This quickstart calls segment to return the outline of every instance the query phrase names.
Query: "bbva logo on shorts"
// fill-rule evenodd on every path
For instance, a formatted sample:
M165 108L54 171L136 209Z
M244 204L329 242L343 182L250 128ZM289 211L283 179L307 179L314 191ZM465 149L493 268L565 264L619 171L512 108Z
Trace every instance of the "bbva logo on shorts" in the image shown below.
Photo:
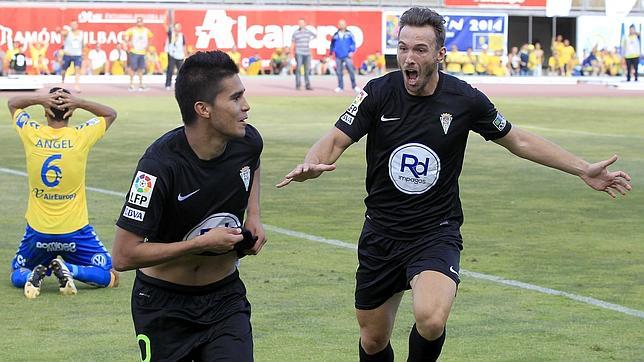
M435 185L439 177L440 169L440 160L435 152L425 145L418 143L409 143L396 148L391 154L389 161L389 176L396 188L402 192L408 194L420 194L425 192Z

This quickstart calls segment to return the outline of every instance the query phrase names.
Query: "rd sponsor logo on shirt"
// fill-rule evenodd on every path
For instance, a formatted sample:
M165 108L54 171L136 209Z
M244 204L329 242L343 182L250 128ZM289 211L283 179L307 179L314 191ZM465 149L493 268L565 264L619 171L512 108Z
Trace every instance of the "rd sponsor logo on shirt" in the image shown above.
M128 195L128 202L132 204L147 208L149 204L155 185L157 177L141 171L138 171L135 177Z
M407 194L420 194L425 192L435 185L439 177L440 169L440 160L434 151L422 144L416 143L409 143L396 148L391 154L389 161L389 176L395 187L400 191Z
M213 228L220 227L237 228L241 226L240 220L234 214L226 213L218 213L211 215L202 221L191 230L185 235L184 240L190 240L196 237L204 234Z

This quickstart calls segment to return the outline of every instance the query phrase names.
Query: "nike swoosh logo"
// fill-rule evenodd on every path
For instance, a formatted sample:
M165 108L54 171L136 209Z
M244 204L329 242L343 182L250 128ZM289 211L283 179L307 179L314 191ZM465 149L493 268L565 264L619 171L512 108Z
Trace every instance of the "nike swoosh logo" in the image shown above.
M200 191L200 189L197 189L191 193L184 196L183 197L180 193L177 197L177 199L180 203L181 202L187 199L193 195Z
M382 123L383 122L386 122L391 121L400 120L400 117L390 118L386 118L383 114L380 119Z
M458 271L454 270L453 267L454 266L450 266L449 270L454 273L454 274L459 275Z

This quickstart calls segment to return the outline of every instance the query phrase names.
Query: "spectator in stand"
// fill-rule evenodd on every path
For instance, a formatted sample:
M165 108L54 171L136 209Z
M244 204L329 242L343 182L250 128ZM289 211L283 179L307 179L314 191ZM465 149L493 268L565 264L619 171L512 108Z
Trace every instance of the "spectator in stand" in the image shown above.
M295 56L296 64L295 76L296 82L296 88L298 91L301 87L301 71L304 76L305 88L308 90L312 90L309 77L311 62L310 41L315 38L315 34L306 28L306 22L303 18L298 21L299 28L292 34L292 52Z
M473 53L473 49L470 47L468 47L465 54L462 57L463 64L462 67L462 73L465 75L474 75L475 73L477 58L475 54Z
M153 36L153 32L144 25L143 17L138 17L136 20L136 25L128 29L125 34L125 38L128 44L128 64L130 79L129 91L133 91L136 90L134 83L134 75L137 74L139 79L139 83L138 90L141 91L147 90L143 82L143 75L147 67L145 58L147 53L150 41Z
M4 55L2 59L4 66L3 66L6 71L6 75L8 75L12 74L12 72L10 66L11 61L15 54L19 52L20 47L20 43L16 41L14 41L11 47L9 44L7 46L8 48Z
M582 74L585 76L598 76L601 72L601 67L598 60L596 55L597 51L596 46L586 55L582 63Z
M273 52L270 59L271 73L274 75L280 75L286 67L288 63L288 59L282 47L277 47Z
M531 75L531 73L529 67L529 63L530 53L529 48L527 43L521 46L521 49L519 53L520 64L519 65L519 75L522 76L526 76Z
M112 75L124 75L126 70L127 60L127 53L122 43L118 43L113 50L109 53L109 61L111 64L110 70Z
M629 34L624 39L622 47L624 56L626 63L626 78L630 83L631 77L632 72L634 76L634 81L638 82L638 70L639 62L641 55L641 35L637 32L634 24L629 26Z
M564 44L563 36L560 34L553 38L552 40L551 49L551 53L554 54L555 52L560 56L565 45Z
M25 53L23 52L22 45L18 42L14 40L14 45L13 49L9 52L7 52L7 56L9 56L8 68L10 72L9 74L18 75L22 75L26 74L27 62Z
M258 53L254 53L256 54L248 58L248 63L247 74L250 75L263 75L264 71L262 65L262 59Z
M227 54L233 61L237 66L240 72L240 74L244 74L246 73L241 61L242 61L242 57L235 44L233 46L227 53L226 51Z
M610 74L611 76L615 76L622 75L623 73L623 60L615 48L613 48L609 53L609 55L612 59L612 67L610 70Z
M384 54L383 54L379 51L375 52L376 58L376 74L379 75L385 74L387 72L386 67L386 59Z
M488 75L488 67L490 55L489 57L488 53L488 45L483 43L481 51L477 58L476 62L475 69L477 75Z
M88 56L90 67L91 74L96 75L102 75L109 74L109 65L108 58L106 52L102 48L100 43L96 43L94 49L90 50Z
M355 53L356 47L354 36L346 27L346 21L341 19L338 23L338 29L333 36L330 45L330 53L335 56L336 64L336 72L338 80L338 86L333 90L337 93L343 91L344 87L343 77L344 69L346 68L350 78L352 89L356 92L360 92L360 88L357 87L355 76L355 68L353 62L353 54Z
M359 70L359 74L364 75L370 75L374 73L376 68L375 59L375 55L368 55L366 59L363 61Z
M458 50L457 45L452 45L449 53L445 57L446 68L447 73L454 75L460 75L462 71L462 67L463 61L461 54Z
M508 74L511 76L516 76L520 74L520 61L521 63L520 57L518 53L518 46L517 48L516 46L511 48L511 52L507 55L508 59L507 65L508 69Z
M31 74L38 75L44 75L49 74L47 67L46 53L48 49L48 44L43 43L36 41L29 45L30 56L32 61Z
M147 74L160 75L164 74L164 70L161 65L158 53L155 46L149 46L146 55L146 68Z
M182 31L182 26L180 23L176 23L169 27L168 30L166 45L166 49L168 62L167 62L165 86L166 90L171 90L172 78L176 68L177 73L180 68L181 68L187 53L185 37Z
M574 68L576 59L576 55L574 47L570 43L569 39L564 39L564 46L560 54L560 62L563 67L564 71L563 75L570 76L572 73L572 69Z
M61 75L62 73L63 56L63 52L62 48L58 48L60 49L56 49L53 53L53 57L51 70L51 74L57 75Z
M548 75L551 76L560 76L564 74L564 68L562 62L561 64L561 59L557 51L554 51L548 60Z
M532 46L532 50L529 56L529 67L531 71L533 76L542 76L542 69L543 65L544 53L540 42L536 41Z
M503 50L499 49L494 51L492 56L489 57L488 66L488 74L499 77L508 75L507 64L508 63L507 56L503 56Z

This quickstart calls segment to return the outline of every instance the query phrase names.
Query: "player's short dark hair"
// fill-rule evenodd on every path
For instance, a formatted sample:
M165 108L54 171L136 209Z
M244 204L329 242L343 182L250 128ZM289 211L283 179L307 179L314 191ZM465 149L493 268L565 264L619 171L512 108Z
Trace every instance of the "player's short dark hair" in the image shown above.
M444 25L445 21L443 17L433 10L427 7L412 7L403 13L399 22L399 34L404 26L413 26L417 27L430 26L434 28L436 36L436 48L437 50L444 46L445 40L445 27Z
M179 70L176 80L175 87L175 97L179 106L184 124L189 125L195 122L197 117L196 113L194 109L194 104L199 101L205 102L211 104L221 90L221 81L238 73L239 69L232 59L225 53L218 50L213 51L198 52L187 58Z
M65 118L64 116L67 111L69 110L68 108L60 109L52 107L50 109L54 115L52 118L53 121L67 121L69 118L69 116ZM68 90L60 87L54 87L49 90L49 93L54 93L58 91L61 91L68 94L71 94Z

